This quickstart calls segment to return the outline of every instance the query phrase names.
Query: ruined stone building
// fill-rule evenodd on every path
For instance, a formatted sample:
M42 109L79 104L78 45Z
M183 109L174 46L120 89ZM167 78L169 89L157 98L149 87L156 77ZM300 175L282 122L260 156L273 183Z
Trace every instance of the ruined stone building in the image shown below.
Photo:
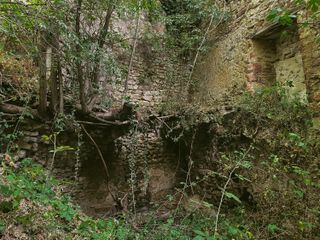
M199 87L192 97L203 105L207 105L212 98L218 99L233 88L244 88L251 92L263 85L270 85L276 81L283 82L289 81L293 83L292 94L296 92L309 101L313 110L320 112L320 44L314 41L318 30L311 27L303 27L302 22L308 17L308 11L290 8L290 1L256 0L232 0L227 2L224 9L228 17L215 26L209 35L210 50L197 63L194 74ZM185 173L185 162L163 142L160 132L155 128L144 131L130 132L127 128L116 127L107 130L103 128L89 126L88 129L98 144L107 163L110 173L108 177L110 181L106 184L106 178L100 158L94 145L87 138L88 144L84 147L80 173L80 189L76 194L80 204L87 212L92 214L109 211L117 204L109 192L119 192L118 200L125 202L129 196L130 192L134 191L140 202L152 202L170 193L179 182L179 177ZM155 113L162 104L168 102L174 96L181 102L185 102L187 98L188 88L186 84L190 69L186 63L173 61L169 52L161 47L159 51L151 45L144 36L144 31L152 29L156 34L165 31L162 26L155 25L143 17L139 41L138 41L126 92L123 83L110 82L104 87L114 104L121 105L124 96L128 97L130 101L140 106L139 111L147 110ZM266 17L271 9L284 5L297 15L293 25L287 27L266 21ZM69 155L57 163L58 174L72 175L75 162L70 161ZM113 28L133 34L134 27L127 23L132 20L128 19L124 22L114 23ZM120 54L118 58L127 63L130 57ZM130 185L134 186L134 190L130 189Z
M245 86L247 90L252 91L263 85L269 85L278 82L292 81L294 86L292 92L299 92L306 95L313 109L319 111L320 93L320 64L319 60L320 52L319 45L315 40L320 30L313 26L306 26L303 24L310 14L306 10L297 9L292 7L292 1L246 0L234 1L228 1L227 10L230 14L229 20L219 25L212 33L212 37L211 50L198 66L198 74L201 86L200 95L204 97L204 101L210 95L219 98L219 95L235 85L240 85ZM266 18L271 10L281 7L289 9L293 16L293 24L287 27L280 24L267 21Z
M308 11L294 7L291 1L280 0L276 1L266 0L233 0L225 1L225 5L220 4L224 15L214 23L207 39L209 47L209 51L197 61L195 72L193 76L197 82L196 90L190 98L201 100L201 104L207 105L211 98L219 99L225 93L233 87L244 87L249 91L255 90L264 85L270 85L276 82L292 82L293 86L290 90L293 94L297 93L309 101L313 109L319 110L320 93L319 66L319 45L315 40L319 32L316 25L303 25L310 15ZM190 93L188 79L191 64L182 61L177 62L171 49L166 49L163 44L156 47L147 36L149 32L160 37L165 31L165 27L158 23L150 22L146 15L141 20L137 49L134 55L132 67L128 81L128 91L124 94L123 84L108 85L107 90L115 103L121 103L121 99L125 94L133 102L144 108L155 109L174 96L182 102L186 99L186 95ZM266 20L270 11L280 7L287 9L292 14L293 25L286 26ZM132 16L115 23L114 27L118 32L134 35L134 25L131 20ZM128 56L120 55L125 63L129 61Z

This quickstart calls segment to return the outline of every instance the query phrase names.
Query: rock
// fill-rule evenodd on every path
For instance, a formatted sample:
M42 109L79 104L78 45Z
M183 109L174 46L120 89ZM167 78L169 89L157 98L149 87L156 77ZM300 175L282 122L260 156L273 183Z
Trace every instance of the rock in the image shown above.
M33 143L32 146L32 151L34 151L34 152L38 151L38 143Z
M151 102L153 98L153 96L151 95L144 95L142 98L142 100L144 100L148 102Z
M23 141L27 142L31 143L30 142L34 143L38 142L38 138L37 137L33 137L27 136L23 139Z
M21 159L26 158L27 154L27 151L25 150L20 150L17 155L19 159Z
M216 211L213 208L212 204L210 204L207 202L202 200L198 194L191 196L183 200L183 206L186 212L200 212L208 216L209 217L213 217L216 215Z
M32 150L33 145L25 142L23 142L19 144L19 146L21 149L28 150Z
M22 132L24 133L24 135L28 136L35 137L39 136L39 132L26 131Z

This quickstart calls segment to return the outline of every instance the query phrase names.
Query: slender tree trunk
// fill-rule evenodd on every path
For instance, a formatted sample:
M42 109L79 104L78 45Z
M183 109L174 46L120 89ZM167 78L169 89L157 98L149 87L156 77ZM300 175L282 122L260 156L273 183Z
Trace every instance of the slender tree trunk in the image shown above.
M98 46L95 53L94 60L94 64L93 69L91 73L91 85L89 85L89 82L87 87L89 90L90 86L94 86L90 89L91 91L91 97L88 101L87 108L89 112L91 111L95 104L98 98L99 81L100 77L101 60L102 56L103 48L105 44L107 35L109 31L110 23L113 11L115 6L113 1L112 0L109 4L105 18L104 24L102 28L98 37Z
M50 82L51 98L51 109L54 114L61 113L63 113L63 82L61 65L60 60L60 55L61 55L59 43L59 37L55 36L52 41L53 53L53 58L52 62L53 62L52 66Z
M51 74L52 48L46 43L50 42L49 38L51 37L47 34L43 34L43 38L41 47L40 48L40 53L39 64L40 68L39 85L39 107L38 109L40 116L45 117L45 116L47 112L47 100L48 82Z
M58 73L59 90L59 113L62 114L64 113L64 102L63 85L63 80L62 69L60 59L60 57L59 56L57 69Z
M92 74L92 82L97 89L99 85L100 67L102 54L103 48L105 44L106 40L106 37L109 31L110 22L114 8L115 7L113 2L111 2L108 8L104 23L103 28L102 28L98 38L98 47L95 54L94 62L94 66Z
M58 48L57 39L52 40L53 52L52 68L50 80L51 101L51 109L54 114L56 114L58 110L58 71L57 67L58 63L58 53L59 55Z
M80 26L81 18L82 4L82 0L77 0L76 14L75 19L76 17L75 24L75 28L76 34L78 38L78 42L76 45L76 50L77 54L76 65L77 79L79 83L80 89L79 93L80 92L79 96L80 100L81 108L84 113L88 113L89 111L87 106L87 102L88 88L89 87L88 80L83 77L83 73L81 57L81 37Z

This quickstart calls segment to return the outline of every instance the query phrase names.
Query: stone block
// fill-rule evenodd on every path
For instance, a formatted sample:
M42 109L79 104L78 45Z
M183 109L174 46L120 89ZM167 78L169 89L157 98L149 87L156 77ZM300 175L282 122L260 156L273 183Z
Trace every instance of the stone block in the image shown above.
M27 150L32 150L32 146L33 148L32 144L24 142L20 142L22 143L19 143L19 147L22 149Z
M23 131L24 135L32 137L38 137L39 136L39 132L35 131L37 132L27 131Z
M34 143L38 142L38 138L37 137L33 137L27 136L25 137L24 137L23 141L30 143Z

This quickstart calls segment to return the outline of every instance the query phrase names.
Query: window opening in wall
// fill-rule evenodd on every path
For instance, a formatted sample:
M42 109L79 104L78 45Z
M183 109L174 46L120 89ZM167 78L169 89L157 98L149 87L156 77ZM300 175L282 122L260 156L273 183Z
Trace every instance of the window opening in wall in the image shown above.
M253 47L253 51L250 56L249 77L249 84L252 84L253 88L256 88L262 85L270 85L276 82L285 83L289 90L289 95L298 95L304 100L306 100L306 92L305 77L301 52L300 49L300 41L298 31L296 24L290 27L285 28L280 25L274 24L256 33L252 39Z

